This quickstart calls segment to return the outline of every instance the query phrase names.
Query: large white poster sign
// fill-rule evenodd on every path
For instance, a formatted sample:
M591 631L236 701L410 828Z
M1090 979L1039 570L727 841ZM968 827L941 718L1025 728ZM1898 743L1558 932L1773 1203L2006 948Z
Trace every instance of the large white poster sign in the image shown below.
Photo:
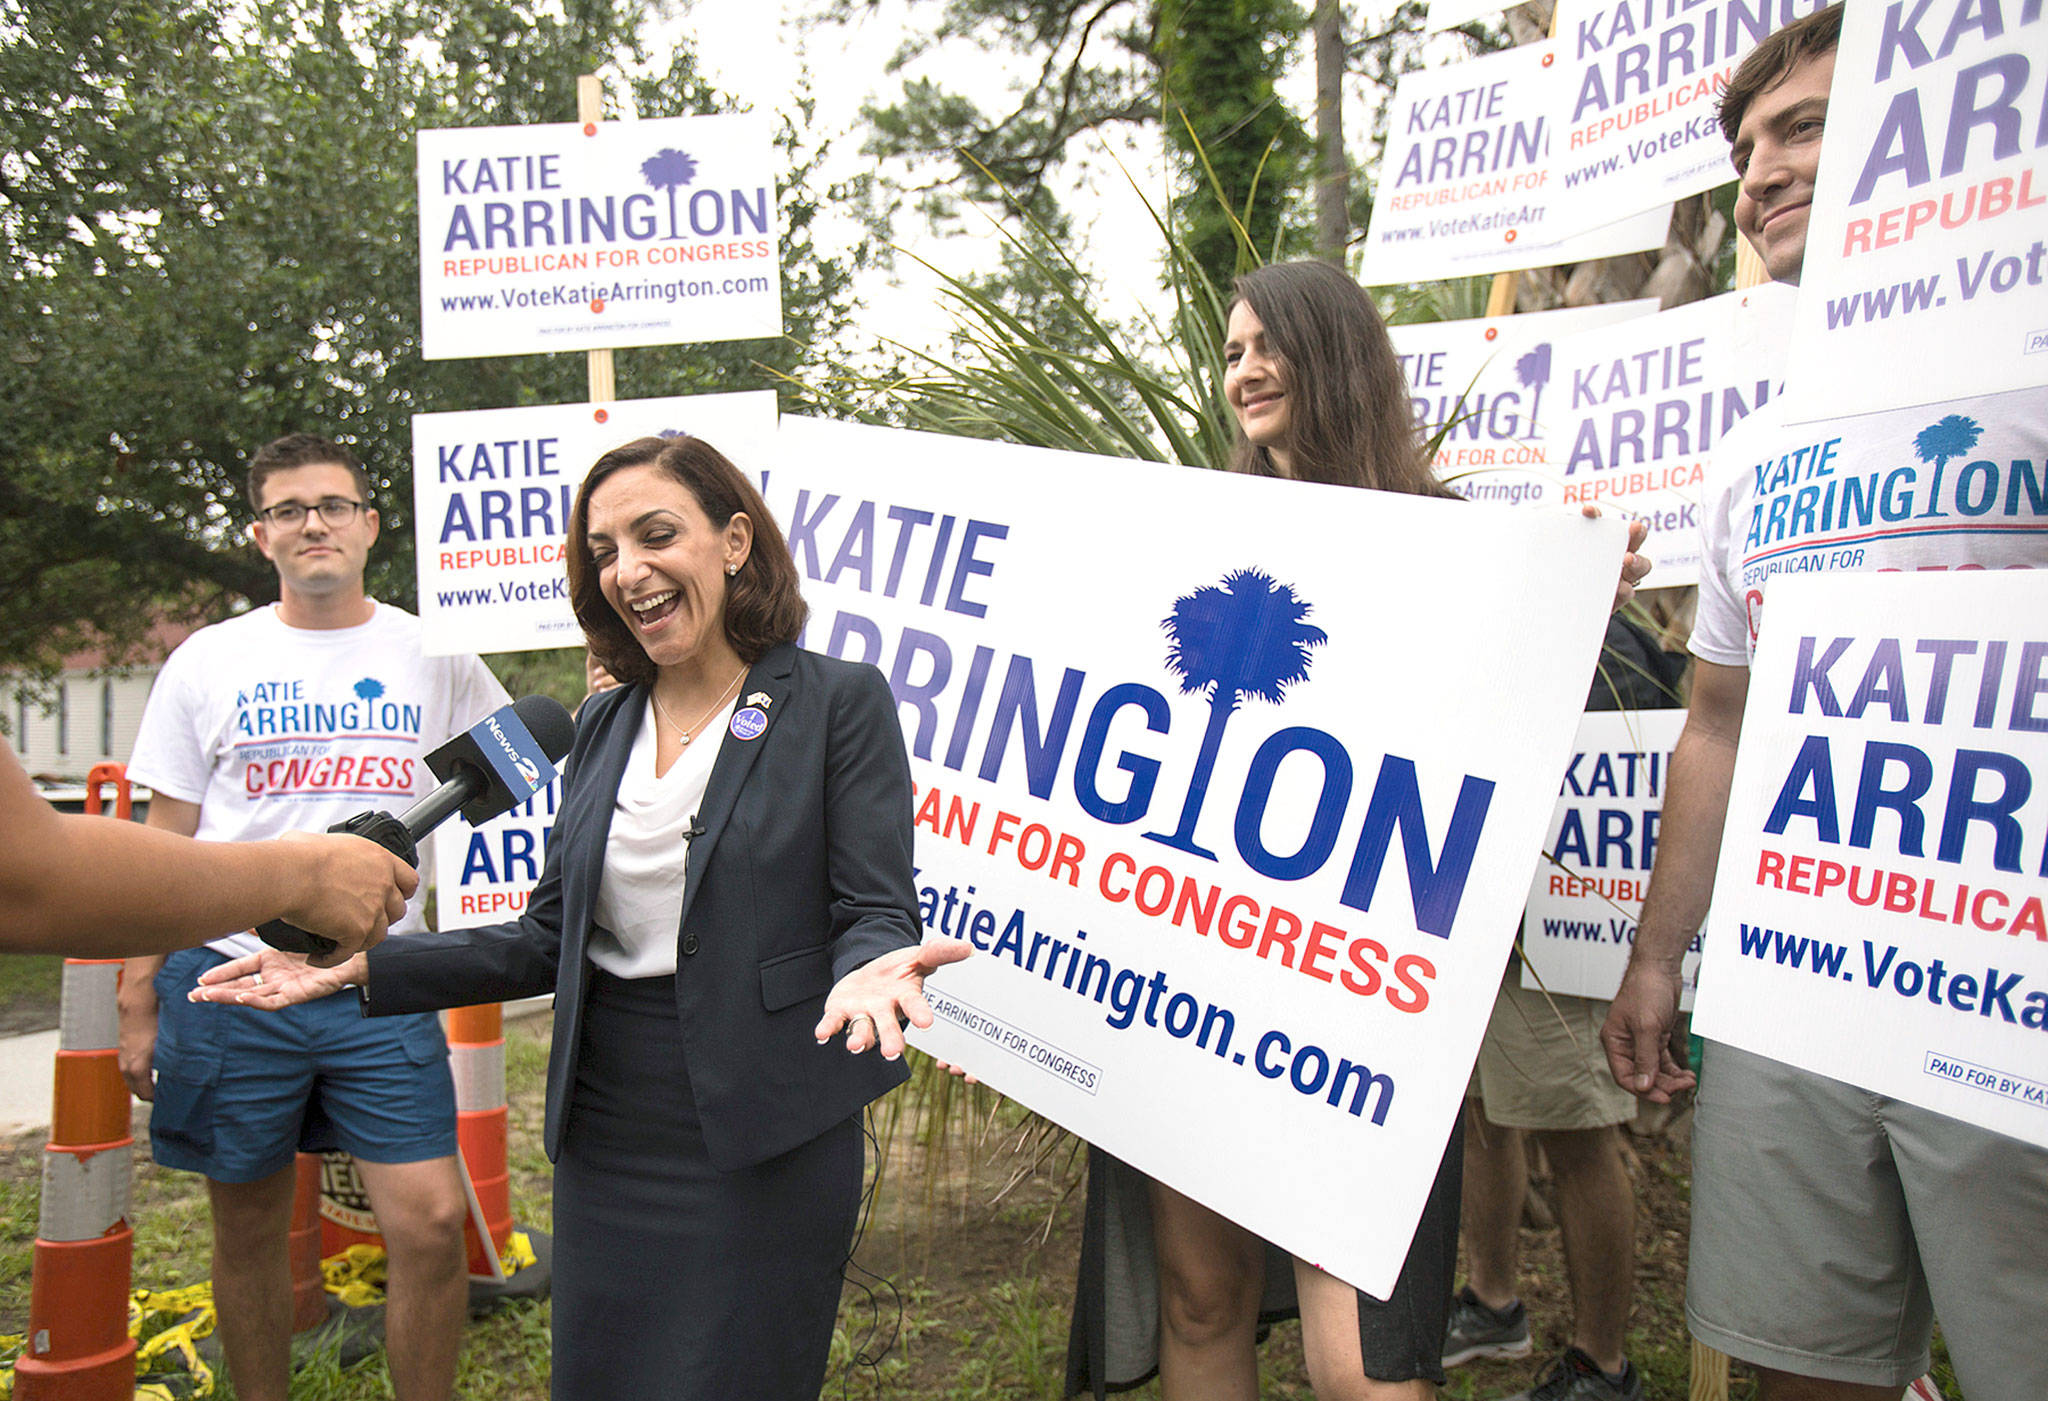
M1744 56L1773 31L1824 7L1826 0L1716 0L1712 3L1677 3L1673 0L1559 0L1555 20L1564 79L1556 89L1557 161L1565 230L1601 225L1618 216L1696 194L1734 179L1727 141L1715 119L1719 93Z
M1615 995L1632 948L1655 854L1670 756L1686 718L1683 710L1589 712L1582 718L1573 753L1560 788L1545 850L1552 859L1540 864L1530 889L1523 929L1522 985L1559 994L1605 999ZM1682 969L1688 1004L1699 958L1699 940L1696 934Z
M1701 1034L2048 1147L2048 668L2048 574L2030 570L1973 573L1799 575L1775 582L1756 651L1700 978L1695 1027Z
M2039 5L1980 4L1975 0L1917 0L1911 4L1855 3L1847 9L1829 102L1826 143L1810 213L1802 285L1788 376L1790 420L1803 422L2048 384L2048 115L2048 24Z
M1792 294L1787 287L1767 286L1724 295L1563 339L1556 344L1556 379L1563 398L1549 469L1563 481L1557 495L1563 505L1597 504L1648 520L1656 587L1696 583L1699 563L1698 532L1702 487L1715 445L1731 427L1778 392Z
M1559 230L1566 195L1555 176L1557 45L1544 41L1449 65L1414 70L1402 77L1389 109L1388 135L1363 255L1361 280L1369 285L1428 281L1588 260L1659 247L1664 243L1670 210L1630 206L1623 221L1578 222L1567 241Z
M932 980L937 1024L918 1044L1266 1237L1383 1296L1393 1283L1460 1104L1599 647L1621 548L1622 524L1194 470L843 424L784 418L766 489L807 584L809 647L877 664L895 687L916 784L918 882L927 929L980 950Z
M569 607L563 549L571 505L585 473L602 453L639 437L695 434L718 444L739 440L757 443L772 434L777 409L772 390L731 394L414 415L414 489L419 607L423 650L430 655L518 651L581 645L581 636Z
M1550 455L1556 438L1550 428L1562 419L1562 393L1552 394L1555 342L1562 337L1656 312L1654 298L1527 314L1388 327L1410 389L1414 418L1426 437L1445 432L1433 462L1440 477L1468 499L1507 505L1556 506L1561 484Z
M766 120L752 115L721 115L641 121L426 130L417 133L423 356L440 359L773 337L781 333L776 163Z

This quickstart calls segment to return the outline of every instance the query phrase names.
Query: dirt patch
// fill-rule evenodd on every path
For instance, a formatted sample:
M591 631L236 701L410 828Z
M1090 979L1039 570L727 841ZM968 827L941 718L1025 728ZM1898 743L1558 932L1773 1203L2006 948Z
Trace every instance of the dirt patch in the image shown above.
M1080 1238L1082 1169L1066 1144L1049 1150L1012 1119L1000 1116L971 1146L958 1145L939 1172L925 1169L915 1131L899 1125L896 1157L856 1260L893 1282L903 1302L901 1338L878 1370L845 1369L845 1349L837 1351L827 1393L863 1397L913 1398L965 1396L1059 1398ZM1689 1361L1683 1314L1690 1162L1682 1127L1670 1136L1630 1140L1629 1168L1637 1190L1637 1284L1629 1347L1654 1401L1686 1401ZM1529 1387L1545 1362L1570 1340L1569 1296L1558 1233L1554 1227L1522 1230L1522 1293L1529 1308L1537 1352L1527 1361L1475 1363L1452 1372L1443 1395L1461 1401L1501 1397ZM1261 1395L1268 1401L1309 1401L1298 1324L1275 1328L1261 1351ZM860 1333L877 1309L851 1287L842 1306L842 1327ZM898 1314L886 1291L879 1304L884 1333ZM1126 1395L1156 1398L1157 1382ZM1732 1395L1740 1401L1750 1387L1738 1377Z

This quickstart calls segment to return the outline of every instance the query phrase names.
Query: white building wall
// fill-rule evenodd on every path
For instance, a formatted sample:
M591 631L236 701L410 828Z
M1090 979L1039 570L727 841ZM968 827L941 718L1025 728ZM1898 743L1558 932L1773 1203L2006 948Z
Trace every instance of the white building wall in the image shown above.
M0 674L0 706L4 706L8 744L30 774L82 782L93 765L105 762L126 763L132 751L147 697L159 668L150 666L101 675L79 670L66 671L51 688L40 691L29 688L15 675Z

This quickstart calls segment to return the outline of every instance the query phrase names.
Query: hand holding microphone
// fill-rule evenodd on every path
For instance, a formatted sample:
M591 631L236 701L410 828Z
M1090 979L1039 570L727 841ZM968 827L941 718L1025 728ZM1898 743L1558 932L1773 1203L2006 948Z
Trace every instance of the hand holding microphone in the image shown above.
M567 754L574 737L574 725L566 709L547 696L529 696L496 711L426 756L427 766L442 783L403 813L364 812L328 830L368 839L416 870L418 841L458 810L471 825L480 825L527 800L554 778L556 763ZM258 926L257 935L275 948L310 955L316 966L327 966L346 957L338 940L280 919ZM355 941L348 954L376 941Z
M291 832L278 837L276 844L291 849L295 866L282 898L270 908L283 908L282 921L335 943L333 951L313 958L316 965L327 966L382 942L391 926L403 917L407 902L419 886L419 873L399 856L375 844L347 834Z

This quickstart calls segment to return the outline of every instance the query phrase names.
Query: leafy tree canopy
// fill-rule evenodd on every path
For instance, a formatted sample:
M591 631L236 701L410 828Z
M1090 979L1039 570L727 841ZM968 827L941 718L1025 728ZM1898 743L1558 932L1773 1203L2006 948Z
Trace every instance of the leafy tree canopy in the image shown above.
M1073 244L1073 228L1054 190L1078 139L1158 129L1176 178L1170 216L1209 278L1223 288L1250 261L1305 255L1314 244L1308 185L1314 142L1275 87L1297 55L1306 18L1301 0L915 0L910 13L923 27L896 55L896 72L922 65L892 100L868 105L868 145L915 212L945 228L968 200L1003 216L1013 231L1030 228L1056 248ZM1423 0L1397 0L1389 10L1341 6L1337 60L1344 72L1383 94L1427 53L1484 50L1506 42L1498 25L1468 25L1443 38L1423 35ZM998 272L963 279L1033 325L1039 312L1058 314L1067 286L1045 287L1033 266L1006 250ZM952 42L1007 56L1024 77L999 95L941 74L929 60ZM1366 161L1336 166L1336 195L1354 230L1362 230L1370 200ZM879 0L823 0L820 16L849 22L873 10ZM1373 120L1357 133L1368 152L1380 144L1384 103L1372 100ZM1058 343L1068 344L1055 323L1042 329Z
M201 614L275 597L274 574L246 540L242 474L250 451L284 431L318 431L351 444L369 467L385 527L369 580L377 596L410 605L414 591L409 418L417 412L581 401L587 391L581 354L428 362L420 359L414 129L573 120L578 74L642 72L630 89L642 117L713 111L727 104L699 79L686 50L654 69L638 45L647 0L265 0L72 0L60 6L0 0L0 239L11 271L0 284L0 667L39 668L85 640L133 641L165 601ZM811 243L820 204L850 193L816 188L817 151L784 123L785 340L620 352L616 385L621 398L760 387L845 326L860 249L830 257Z

